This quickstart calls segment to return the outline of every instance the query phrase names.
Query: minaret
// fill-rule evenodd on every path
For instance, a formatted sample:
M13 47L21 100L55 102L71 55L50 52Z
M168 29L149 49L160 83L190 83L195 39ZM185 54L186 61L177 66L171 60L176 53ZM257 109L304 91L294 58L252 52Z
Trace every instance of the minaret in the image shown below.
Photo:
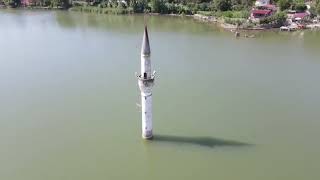
M138 84L140 89L141 95L142 120L142 138L147 139L152 139L153 135L152 118L152 88L154 84L154 78L155 72L151 73L151 61L150 57L151 53L147 28L145 25L143 40L142 42L141 55L141 73L138 77Z

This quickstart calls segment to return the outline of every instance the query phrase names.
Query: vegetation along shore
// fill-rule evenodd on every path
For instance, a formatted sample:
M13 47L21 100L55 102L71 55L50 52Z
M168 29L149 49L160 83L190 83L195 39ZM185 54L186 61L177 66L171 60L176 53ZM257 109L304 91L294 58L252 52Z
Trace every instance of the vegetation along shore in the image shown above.
M65 0L0 0L0 7L5 8L30 8L53 9L68 9L72 11L77 11L93 13L108 14L123 14L146 13L174 15L184 15L193 16L194 18L202 21L216 23L227 29L247 29L260 30L274 28L280 28L280 30L291 31L302 29L320 29L319 18L320 20L320 0L311 1L297 0L85 0L81 1Z

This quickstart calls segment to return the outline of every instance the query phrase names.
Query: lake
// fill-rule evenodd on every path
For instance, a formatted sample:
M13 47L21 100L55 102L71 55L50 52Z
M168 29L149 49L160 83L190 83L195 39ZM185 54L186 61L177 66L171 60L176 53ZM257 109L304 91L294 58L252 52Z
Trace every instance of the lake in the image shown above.
M0 180L63 180L148 179L157 180L170 179L183 180L206 179L235 180L315 180L320 178L320 129L320 82L320 32L255 32L256 38L235 38L233 34L211 25L198 22L189 18L157 16L122 16L83 14L74 12L45 11L1 10L0 15L0 160ZM136 104L140 104L140 94L134 73L140 71L140 50L145 20L148 24L153 66L157 73L153 94L154 132L155 137L153 141L145 141L141 139L141 110Z

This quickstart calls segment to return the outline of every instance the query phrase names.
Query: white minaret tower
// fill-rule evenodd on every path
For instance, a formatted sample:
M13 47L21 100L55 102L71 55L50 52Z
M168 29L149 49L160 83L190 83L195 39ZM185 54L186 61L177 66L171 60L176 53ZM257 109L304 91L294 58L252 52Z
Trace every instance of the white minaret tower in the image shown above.
M145 26L144 34L142 43L141 54L141 73L138 77L138 84L140 89L141 95L142 120L142 137L145 139L152 139L153 135L152 118L152 88L154 84L154 78L155 72L151 73L151 61L150 56L151 54L147 27Z

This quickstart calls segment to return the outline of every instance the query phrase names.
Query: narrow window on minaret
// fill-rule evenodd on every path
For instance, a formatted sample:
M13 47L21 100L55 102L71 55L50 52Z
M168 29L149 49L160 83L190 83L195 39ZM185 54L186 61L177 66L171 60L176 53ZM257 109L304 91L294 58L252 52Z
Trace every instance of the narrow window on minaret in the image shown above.
M147 79L147 73L144 73L144 79Z

